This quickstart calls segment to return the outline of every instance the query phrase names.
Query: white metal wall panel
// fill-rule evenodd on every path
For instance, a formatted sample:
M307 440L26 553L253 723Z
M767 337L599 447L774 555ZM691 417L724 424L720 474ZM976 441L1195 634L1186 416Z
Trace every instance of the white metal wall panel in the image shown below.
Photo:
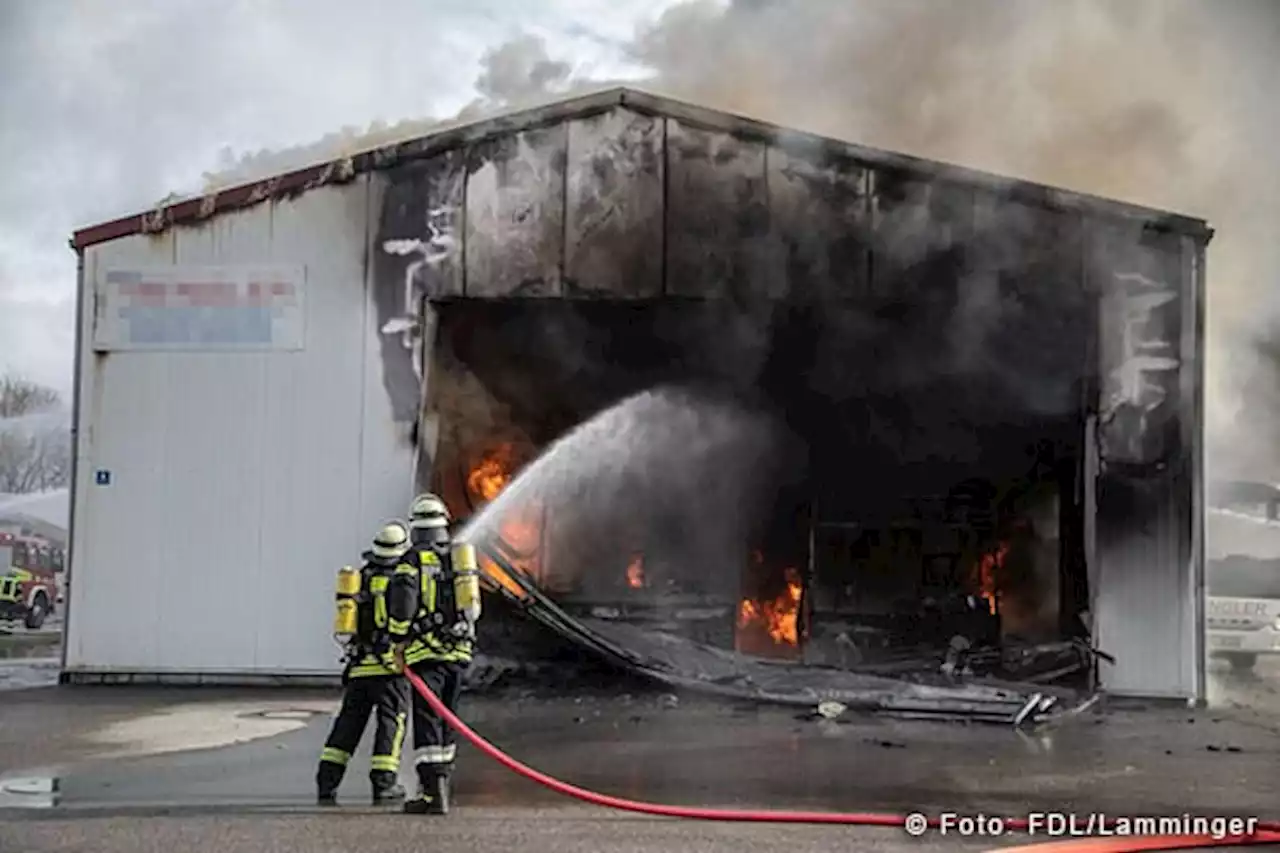
M272 360L290 357L288 352L158 352L163 378L145 418L134 418L124 429L148 429L147 423L163 424L169 438L162 458L130 461L148 468L156 479L155 487L165 494L157 627L160 643L159 670L225 671L252 664L258 625L253 616L254 599L250 591L257 589L264 453L262 443L264 376ZM174 262L178 267L263 262L270 258L271 210L266 206L211 220L202 227L176 229Z
M337 670L335 647L330 639L334 573L340 565L356 560L372 532L360 513L365 335L368 300L365 291L367 180L362 178L350 186L316 190L275 206L271 245L275 260L306 256L308 269L308 348L305 360L278 362L269 370L262 430L270 454L262 474L264 534L261 545L262 572L255 601L259 627L257 664L260 670L296 673Z
M153 409L166 371L164 360L142 354L94 354L89 346L93 336L95 285L101 269L113 264L160 265L173 262L174 235L169 233L158 237L129 237L86 251L83 273L81 324L77 457L65 663L70 670L152 668L159 665L159 588L167 535L149 536L163 521L165 500L162 466L169 437L165 421L144 424L138 418ZM102 486L94 482L100 469L114 479Z
M337 566L357 559L378 520L403 513L411 487L412 448L390 420L367 291L369 182L362 178L344 186L318 189L292 200L225 214L195 228L178 228L158 237L130 237L86 249L79 456L67 663L68 671L205 674L307 674L337 671L335 648L329 639L333 576ZM306 348L295 352L92 352L93 290L105 267L190 265L303 264ZM110 470L110 484L95 486L95 471Z

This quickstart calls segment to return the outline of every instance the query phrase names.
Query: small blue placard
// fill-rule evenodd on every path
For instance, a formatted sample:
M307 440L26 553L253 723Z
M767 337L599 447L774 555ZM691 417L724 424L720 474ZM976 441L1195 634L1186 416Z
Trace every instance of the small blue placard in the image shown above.
M97 485L102 486L110 485L111 479L111 471L104 469L100 469L95 472L95 481Z

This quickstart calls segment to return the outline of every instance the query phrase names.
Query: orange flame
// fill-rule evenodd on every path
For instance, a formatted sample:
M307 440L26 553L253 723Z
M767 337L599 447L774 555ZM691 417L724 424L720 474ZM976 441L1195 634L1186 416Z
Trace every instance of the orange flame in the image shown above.
M633 557L626 570L626 578L628 586L633 589L639 589L645 587L644 559L642 554L638 554Z
M989 612L993 615L997 614L1000 595L997 575L1007 556L1009 549L1008 543L1001 542L995 550L982 556L976 567L976 582L979 588L979 596L987 601Z
M796 646L798 642L798 616L803 587L799 573L795 568L785 568L786 589L772 600L762 601L743 599L739 605L737 625L740 632L751 630L763 631L778 646Z
M536 507L531 506L509 513L502 521L499 528L499 536L512 552L511 566L516 572L533 577L538 575L537 559L541 535L539 514ZM517 466L513 444L502 443L483 454L466 478L466 486L473 498L486 503L493 501L511 481ZM491 558L482 555L480 562L482 571L486 576L518 597L523 598L527 595L521 586Z
M474 498L487 502L493 501L510 482L515 468L513 446L508 443L504 443L485 453L467 476L467 488Z

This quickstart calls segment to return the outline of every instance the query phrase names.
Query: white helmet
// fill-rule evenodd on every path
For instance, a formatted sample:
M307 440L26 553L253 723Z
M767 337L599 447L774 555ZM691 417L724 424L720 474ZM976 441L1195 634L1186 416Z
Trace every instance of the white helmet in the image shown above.
M386 523L377 533L373 540L371 552L376 557L384 559L396 559L405 555L411 548L408 530L404 524L398 520Z
M413 529L430 529L447 528L451 520L449 511L445 503L436 495L429 493L425 493L416 497L411 503L409 509L409 527Z

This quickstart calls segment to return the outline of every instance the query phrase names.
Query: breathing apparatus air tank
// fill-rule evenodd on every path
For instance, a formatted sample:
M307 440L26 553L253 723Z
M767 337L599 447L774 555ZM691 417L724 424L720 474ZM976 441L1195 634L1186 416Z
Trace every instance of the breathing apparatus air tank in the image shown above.
M475 547L468 543L458 543L453 546L452 557L454 596L458 616L474 627L481 615L481 600L480 575Z
M336 607L333 633L336 640L340 643L349 642L357 632L358 624L358 605L357 598L361 589L361 576L359 571L349 566L345 566L337 572L336 591Z

